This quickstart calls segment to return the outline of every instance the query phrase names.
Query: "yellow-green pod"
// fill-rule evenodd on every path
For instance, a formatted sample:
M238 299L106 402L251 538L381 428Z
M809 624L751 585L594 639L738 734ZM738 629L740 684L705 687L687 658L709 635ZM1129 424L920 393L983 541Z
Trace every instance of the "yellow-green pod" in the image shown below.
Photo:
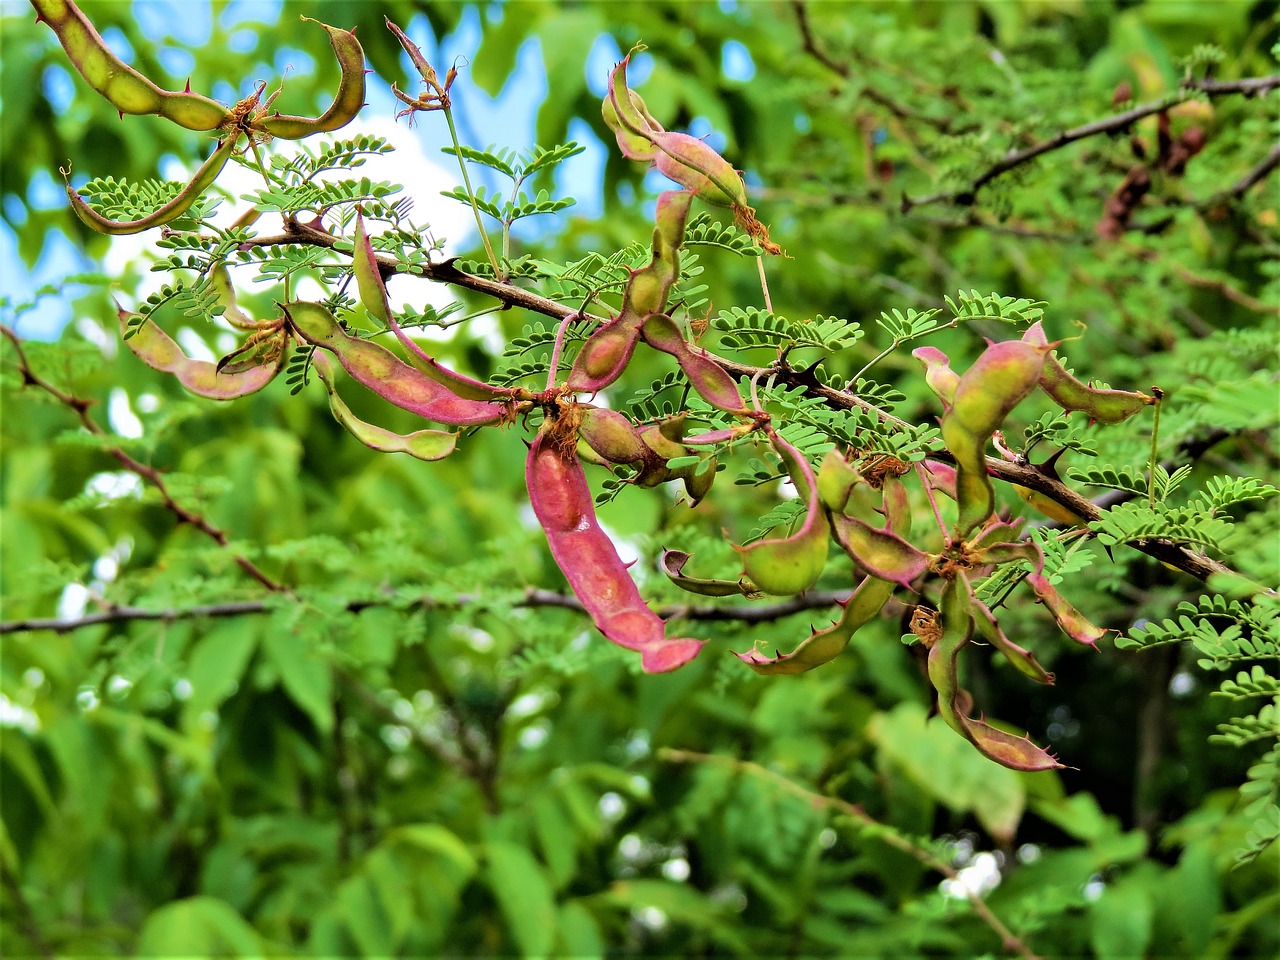
M125 341L129 349L145 363L155 369L173 374L186 389L200 396L216 400L230 400L251 394L265 387L280 372L286 350L265 350L262 364L231 372L219 371L217 363L192 359L183 352L177 343L148 318ZM117 310L122 332L127 332L130 321L138 315L122 310Z
M39 21L47 23L56 34L71 63L91 87L113 105L121 115L158 115L188 129L202 131L218 129L228 116L228 109L215 101L189 91L173 92L164 90L116 57L91 23L71 0L31 0Z
M440 460L452 453L456 447L457 435L451 432L425 429L402 435L364 421L355 416L338 395L334 381L335 372L331 361L322 353L318 351L313 354L312 363L327 391L330 409L336 421L363 444L376 451L394 453L404 453L423 461Z
M79 219L96 232L111 235L131 235L169 222L184 214L216 179L235 149L236 137L230 134L220 142L215 150L197 172L194 178L176 197L142 218L131 221L116 221L103 216L87 204L71 186L68 173L64 171L65 188L73 210Z
M353 32L336 28L304 16L303 20L319 23L328 33L333 51L341 69L339 88L331 105L321 116L314 118L276 114L256 120L253 126L277 138L297 140L319 133L336 131L354 119L364 105L365 95L365 71L363 51Z

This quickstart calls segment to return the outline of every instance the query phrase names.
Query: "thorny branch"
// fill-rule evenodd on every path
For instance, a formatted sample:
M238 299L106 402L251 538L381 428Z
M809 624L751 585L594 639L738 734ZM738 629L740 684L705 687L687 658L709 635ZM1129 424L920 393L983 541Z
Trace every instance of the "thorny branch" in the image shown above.
M140 462L119 447L113 445L105 448L123 467L151 484L160 495L163 506L173 514L180 523L188 524L213 540L221 547L228 548L229 539L224 531L210 522L202 515L184 506L173 498L161 474L155 468ZM94 436L107 438L107 432L88 415L93 402L63 390L34 372L29 363L20 338L6 325L0 324L0 333L11 342L15 351L17 367L24 386L33 386L43 391L76 414L83 428ZM265 588L275 593L289 593L289 587L270 577L248 558L238 553L232 553L233 561Z
M658 751L658 759L673 763L700 764L726 766L769 783L786 793L804 800L813 806L853 821L865 833L912 857L926 867L952 880L958 879L958 872L926 847L871 817L858 805L842 799L815 792L760 764L727 756L679 749L663 748ZM980 894L966 887L964 893L975 913L1000 939L1005 950L1015 952L1026 960L1039 960L1038 956L993 913Z
M1133 108L1113 116L1061 132L1045 140L1022 149L1010 152L978 176L967 186L957 190L941 192L919 198L912 198L904 194L901 204L902 213L906 213L917 207L940 202L949 202L964 206L973 205L979 191L987 184L1006 173L1036 158L1086 138L1125 130L1137 121L1170 108L1200 93L1212 96L1235 94L1256 96L1280 87L1280 74L1230 81L1192 80L1185 82L1178 93Z
M512 285L469 274L457 269L453 260L436 263L406 265L387 257L377 257L377 263L384 276L402 273L451 284L496 298L503 303L559 320L572 317L603 324L604 319ZM801 388L811 396L821 397L830 406L843 409L858 408L874 414L884 422L906 427L907 423L854 394L818 383L811 373L786 366L762 368L740 363L707 352L706 356L735 377L769 376L779 383ZM1044 494L1088 521L1100 519L1102 512L1094 503L1063 483L1043 475L1032 467L988 457L985 463L989 474L1003 481L1026 487ZM1128 544L1137 550L1203 581L1216 574L1233 574L1232 570L1220 562L1171 541L1149 540ZM303 243L333 248L338 239L327 233L290 219L284 234L251 240L250 246L264 246ZM949 453L942 450L929 454L939 460L954 462ZM1280 74L1273 79L1280 85Z

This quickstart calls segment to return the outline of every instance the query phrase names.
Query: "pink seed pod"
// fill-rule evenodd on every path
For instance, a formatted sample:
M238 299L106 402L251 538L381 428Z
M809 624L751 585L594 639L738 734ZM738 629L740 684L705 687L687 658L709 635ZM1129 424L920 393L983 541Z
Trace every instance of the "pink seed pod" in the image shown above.
M942 628L940 636L931 644L928 659L928 674L938 694L939 713L949 725L972 743L981 753L1004 766L1025 771L1034 771L1061 768L1056 758L1024 737L1016 737L970 716L973 706L972 697L960 687L958 679L958 654L969 641L973 625L973 614L970 604L971 590L967 582L959 583L955 579L947 584L941 603ZM962 573L957 580L965 580Z
M358 209L353 240L353 271L361 301L370 315L388 326L407 351L411 362L428 377L460 397L474 400L499 402L511 399L515 391L496 387L450 370L439 363L410 338L396 320L373 248L365 230L362 211Z
M403 362L388 350L380 345L348 335L322 304L297 301L283 306L286 316L291 326L304 341L333 354L349 375L373 392L397 406L435 422L461 426L494 423L509 419L509 408L505 404L460 397L436 379Z
M1110 631L1100 628L1093 624L1060 595L1057 591L1038 570L1028 575L1027 580L1038 598L1051 613L1061 629L1069 638L1083 645L1096 648L1096 643Z
M663 314L654 314L645 319L641 329L645 341L653 348L674 356L693 387L706 401L719 409L734 413L745 413L745 405L732 377L702 351L689 345L673 321Z
M978 599L966 577L963 585L969 592L969 602L974 622L979 632L1020 672L1039 683L1050 685L1054 682L1054 676L1043 668L1029 651L1009 640L991 610Z
M871 576L909 588L912 581L928 569L929 556L889 530L878 530L859 519L837 513L831 515L833 537L858 567Z
M531 444L526 465L526 477L533 512L546 533L552 554L572 589L601 633L613 643L641 653L643 670L653 673L673 670L697 656L703 642L685 638L667 639L663 620L646 606L610 539L599 526L589 486L581 465L571 449L566 450L544 426Z
M925 377L926 383L943 404L944 410L949 409L954 400L955 394L960 378L950 367L947 355L937 348L930 346L923 346L912 351L912 355L926 367Z
M625 464L641 462L660 462L660 458L644 441L635 427L625 415L613 410L583 405L578 431L580 438L593 450L608 462L615 464Z

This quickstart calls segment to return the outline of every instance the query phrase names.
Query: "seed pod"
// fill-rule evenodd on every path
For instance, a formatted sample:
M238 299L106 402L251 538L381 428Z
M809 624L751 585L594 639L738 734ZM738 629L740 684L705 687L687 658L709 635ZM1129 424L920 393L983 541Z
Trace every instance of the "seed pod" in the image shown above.
M789 654L776 654L772 659L755 650L734 654L760 675L791 675L805 672L832 660L846 648L855 632L877 616L895 589L892 583L872 577L866 577L844 604L841 617L827 629L813 632Z
M683 573L683 569L691 558L691 554L676 550L664 550L659 561L659 569L676 585L689 592L703 596L720 597L742 595L751 598L761 596L760 592L744 577L734 581L693 577Z
M817 486L820 501L825 509L833 513L839 513L844 510L852 491L857 485L865 482L860 473L837 450L833 449L826 454L817 474Z
M578 431L580 438L606 461L615 464L624 464L642 462L660 462L660 458L644 441L629 419L617 411L583 405Z
M970 601L971 591L967 583L960 584L953 580L945 588L942 601L942 633L929 650L928 669L930 679L938 693L939 712L948 724L977 747L980 752L1004 766L1020 770L1035 771L1062 767L1054 757L1024 737L1016 737L970 716L973 704L971 696L959 686L957 663L959 652L968 643L973 623Z
M644 339L651 347L674 356L693 387L710 404L722 410L734 413L745 413L745 405L732 377L709 357L688 344L673 321L663 314L654 314L645 318L641 330Z
M433 421L454 425L474 425L500 422L508 417L508 408L503 404L460 397L436 380L405 363L381 346L346 334L332 315L320 304L297 301L283 306L291 325L306 342L332 353L355 380L395 405Z
M912 356L919 360L926 368L925 378L926 383L942 402L945 409L949 409L953 401L960 378L950 367L947 355L935 347L927 346L912 350Z
M167 334L149 319L134 328L132 333L128 333L130 323L137 315L116 307L122 333L126 334L125 343L136 356L154 369L173 374L186 389L200 396L216 400L230 400L251 394L265 387L280 371L285 353L282 343L279 349L272 350L268 344L264 346L263 363L232 373L219 372L216 363L189 358Z
M685 638L666 639L664 621L645 605L614 546L599 525L583 468L571 451L555 442L544 426L531 444L526 466L526 477L533 511L546 533L552 554L573 591L602 634L613 643L640 652L645 672L663 672L675 669L697 656L703 642Z
M365 72L363 51L353 32L339 29L304 16L302 20L318 23L328 34L333 51L341 70L339 88L329 108L319 117L313 118L276 114L255 120L253 125L273 137L284 139L297 140L316 134L338 130L353 120L364 105L365 91Z
M170 92L159 87L115 56L91 23L71 0L30 0L37 13L37 22L43 21L53 29L72 64L93 89L116 107L120 115L158 115L190 130L207 131L219 128L228 117L228 109L214 100L189 92Z
M638 45L615 66L610 76L607 93L602 105L602 116L609 129L614 133L620 150L625 158L640 161L653 161L657 152L652 140L653 135L663 131L662 126L649 114L642 98L627 87L626 69L631 53L644 49L643 45Z
M362 303L372 316L388 326L406 349L410 359L426 376L440 384L457 396L473 400L502 402L513 397L513 391L492 386L479 380L456 373L440 364L407 335L396 320L372 245L365 231L362 213L358 209L353 240L353 271Z
M1098 627L1089 621L1061 596L1039 570L1028 575L1027 580L1038 598L1049 610L1064 633L1073 640L1085 646L1095 647L1098 640L1103 638L1109 631Z
M920 465L924 475L922 478L930 488L945 495L953 501L957 499L956 480L956 471L953 466L932 460L926 460Z
M259 324L237 307L234 287L231 283L229 274L224 264L219 263L213 270L211 276L211 285L217 296L219 304L223 307L222 317L235 328L242 331L256 331L261 329Z
M841 514L832 514L831 519L834 538L856 564L871 576L909 588L912 581L928 569L928 556L889 530L878 530L861 520Z
M973 529L984 523L994 510L994 494L985 466L986 443L1011 411L1038 384L1050 346L1019 341L1005 341L990 345L956 385L953 405L942 418L942 439L957 461L956 487L959 516L956 539L963 541Z
M1048 354L1039 385L1065 411L1084 411L1093 420L1108 424L1119 423L1141 411L1144 407L1156 403L1155 398L1144 393L1092 388L1076 379L1053 354ZM1023 339L1033 344L1048 344L1038 320L1025 333ZM1078 522L1061 520L1070 523Z
M458 435L445 431L421 430L405 435L398 434L357 418L340 398L334 382L335 372L331 361L321 352L315 352L311 361L328 393L330 409L336 421L363 444L376 451L393 453L402 452L420 460L429 461L441 460L454 451Z
M964 588L969 591L969 603L974 622L980 633L1020 672L1039 683L1048 685L1054 682L1053 674L1049 673L1042 667L1031 653L1008 639L991 610L977 598L966 577L963 582Z
M70 185L68 172L63 170L66 192L77 217L93 230L108 235L131 235L169 222L184 214L214 181L235 149L236 139L235 135L229 135L217 144L214 151L199 169L191 182L174 198L146 216L134 221L116 221L105 217L91 208Z
M806 520L797 531L789 537L761 540L744 547L734 546L742 556L746 576L763 592L776 595L797 595L814 585L826 564L829 527L825 512L818 501L816 476L804 456L771 428L765 427L770 440L781 458L798 492L807 502Z

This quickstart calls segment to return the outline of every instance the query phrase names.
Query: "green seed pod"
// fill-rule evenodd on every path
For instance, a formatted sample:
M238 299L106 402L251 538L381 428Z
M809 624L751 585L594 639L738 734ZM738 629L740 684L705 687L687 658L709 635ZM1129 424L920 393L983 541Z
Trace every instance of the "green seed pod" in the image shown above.
M909 588L912 581L928 569L928 556L889 530L878 530L861 520L836 513L831 515L832 531L836 541L857 565L869 575Z
M339 88L331 105L320 117L312 118L277 114L255 120L253 126L276 138L297 140L316 134L338 130L353 120L364 105L365 91L365 72L363 51L353 32L336 28L304 16L302 20L318 23L328 34L332 48L341 70Z
M31 0L39 22L45 22L53 29L72 64L93 89L116 107L120 115L158 115L190 130L206 131L220 128L229 115L227 108L213 100L190 92L172 92L164 90L117 58L110 50L92 24L71 0Z
M228 134L200 168L191 182L174 198L146 216L134 221L115 221L103 216L91 208L70 185L68 172L62 171L66 181L65 188L73 210L79 219L96 232L108 235L129 235L139 233L147 229L165 224L184 214L214 181L235 149L236 137Z
M660 459L644 441L637 430L628 418L619 412L603 408L584 406L578 430L580 438L607 462L617 464L634 463Z
M1065 411L1084 411L1093 420L1108 424L1120 423L1156 402L1154 397L1138 392L1130 392L1111 389L1095 389L1077 380L1051 353L1047 358L1040 381L1041 388ZM1048 344L1041 325L1038 321L1025 331L1024 340L1036 344Z
M1050 685L1054 682L1054 676L1042 667L1031 653L1008 639L991 610L977 598L966 578L963 586L969 590L969 601L974 622L980 633L1020 672L1039 683Z
M1017 737L969 716L973 707L972 697L959 686L957 663L959 652L969 641L973 620L970 604L971 590L966 580L962 585L953 580L947 585L942 598L942 633L929 650L928 674L938 693L939 712L949 725L972 743L981 753L1000 764L1017 770L1034 771L1062 768L1055 758L1025 737Z
M1038 598L1051 613L1061 629L1073 640L1083 645L1096 648L1097 641L1103 638L1109 631L1096 626L1089 621L1065 599L1057 591L1041 573L1037 571L1028 575L1027 580Z
M816 478L811 467L802 455L771 428L765 427L770 440L781 458L799 493L807 502L805 521L797 531L789 537L761 540L744 547L734 546L742 556L746 576L764 593L779 595L797 595L813 586L826 564L829 527L826 515L818 499Z
M242 331L256 331L260 329L260 325L237 307L235 291L230 281L229 273L223 264L218 264L211 273L211 285L217 295L219 304L223 307L222 317L235 328Z
M261 363L235 372L220 372L216 363L189 358L169 336L149 319L129 332L130 321L138 315L116 308L126 344L137 357L154 369L173 374L186 389L200 396L216 400L230 400L251 394L265 387L281 370L285 352L281 343L278 350L265 345Z
M843 603L842 616L830 627L821 631L815 631L788 654L775 653L771 658L754 649L745 653L734 653L757 673L764 675L792 675L804 672L831 661L845 649L856 631L876 617L894 591L894 584L872 577L865 577L849 599Z
M663 132L662 126L649 114L642 98L627 87L626 70L631 54L644 49L644 45L637 45L614 67L609 80L607 93L602 105L602 116L606 124L615 135L620 150L625 158L640 161L650 161L656 158L657 151L652 141L653 134Z
M734 581L693 577L683 573L684 567L691 558L690 554L676 550L664 550L659 561L659 568L674 584L687 591L702 596L720 597L741 595L749 597L758 597L761 593L744 577Z
M819 499L825 509L833 513L842 513L852 491L857 485L865 482L860 473L837 450L833 449L826 454L817 474L817 484Z
M942 402L945 410L949 408L954 400L955 394L960 378L950 367L947 355L935 347L927 346L912 350L912 355L926 367L925 377L926 383Z
M963 540L994 512L994 493L985 467L985 449L988 441L1014 407L1039 383L1049 346L1021 341L1006 341L990 345L956 385L953 404L942 419L942 439L957 461L956 487L959 516L956 539Z
M458 435L445 431L421 430L405 435L398 434L357 418L340 398L334 382L335 372L332 363L324 353L316 352L313 356L312 363L327 391L331 411L336 421L363 444L376 451L394 453L405 453L422 461L436 461L444 458L455 450Z

